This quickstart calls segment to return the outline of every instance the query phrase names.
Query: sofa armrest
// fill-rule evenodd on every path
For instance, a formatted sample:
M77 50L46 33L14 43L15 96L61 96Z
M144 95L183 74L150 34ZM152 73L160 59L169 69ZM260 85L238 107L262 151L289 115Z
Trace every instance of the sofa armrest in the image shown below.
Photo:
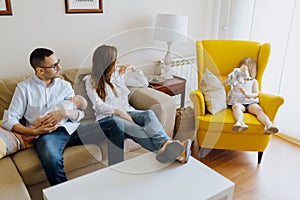
M129 88L131 92L129 98L130 105L139 110L145 110L150 109L154 111L165 130L167 134L171 137L173 137L173 135L176 113L176 104L172 98L168 95L157 90L150 88L137 88L131 87Z
M261 107L262 107L264 111L270 119L272 121L273 121L279 108L284 102L284 101L283 97L269 94L261 93L259 95L260 103L259 103Z
M14 164L10 157L5 157L0 160L0 189L1 199L15 199L30 200L30 197L25 185Z
M190 93L190 97L193 103L194 108L195 116L204 116L205 114L205 101L203 93L199 90L196 90Z

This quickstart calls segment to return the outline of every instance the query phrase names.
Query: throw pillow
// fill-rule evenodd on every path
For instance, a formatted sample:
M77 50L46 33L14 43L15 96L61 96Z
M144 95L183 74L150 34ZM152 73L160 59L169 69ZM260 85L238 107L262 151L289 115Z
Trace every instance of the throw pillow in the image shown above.
M200 82L200 89L204 94L207 110L213 115L227 108L226 99L226 94L225 89L221 81L212 73L207 69L204 73Z
M141 70L131 71L132 70L128 71L124 74L124 79L126 86L131 87L148 87L149 84L147 79L144 74Z
M1 127L0 128L0 159L5 156L12 154L18 151L19 150L27 148L30 144L26 142L25 141L23 136L19 134L11 132Z

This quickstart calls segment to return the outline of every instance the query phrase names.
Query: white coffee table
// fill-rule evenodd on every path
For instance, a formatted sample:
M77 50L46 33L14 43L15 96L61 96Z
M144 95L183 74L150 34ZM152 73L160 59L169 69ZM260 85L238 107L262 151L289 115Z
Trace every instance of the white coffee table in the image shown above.
M105 168L71 180L58 185L47 188L43 190L44 200L66 200L64 199L80 200L84 199L94 200L98 199L121 200L180 200L190 199L207 200L205 199L213 200L222 199L231 200L233 197L234 187L234 183L195 159L191 157L187 164L180 164L177 162L170 164L162 164L156 161L154 153L147 153L110 167Z

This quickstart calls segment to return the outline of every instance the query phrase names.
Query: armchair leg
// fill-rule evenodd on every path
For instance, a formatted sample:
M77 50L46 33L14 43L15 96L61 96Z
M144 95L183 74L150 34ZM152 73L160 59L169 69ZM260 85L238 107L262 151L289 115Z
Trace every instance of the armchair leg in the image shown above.
M264 152L258 152L258 164L260 164L262 159L263 153Z
M200 147L199 154L200 159L204 158L205 156L205 152L206 148Z

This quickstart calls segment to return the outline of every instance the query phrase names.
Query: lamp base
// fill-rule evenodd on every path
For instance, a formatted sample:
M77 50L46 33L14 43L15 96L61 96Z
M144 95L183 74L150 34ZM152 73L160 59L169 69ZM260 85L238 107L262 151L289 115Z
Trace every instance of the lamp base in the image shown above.
M172 43L171 41L167 41L167 48L168 46L167 52L164 58L164 65L161 70L161 76L162 76L167 79L172 79L173 77L173 71L171 67L170 66L173 58L172 57L171 51L170 51Z

